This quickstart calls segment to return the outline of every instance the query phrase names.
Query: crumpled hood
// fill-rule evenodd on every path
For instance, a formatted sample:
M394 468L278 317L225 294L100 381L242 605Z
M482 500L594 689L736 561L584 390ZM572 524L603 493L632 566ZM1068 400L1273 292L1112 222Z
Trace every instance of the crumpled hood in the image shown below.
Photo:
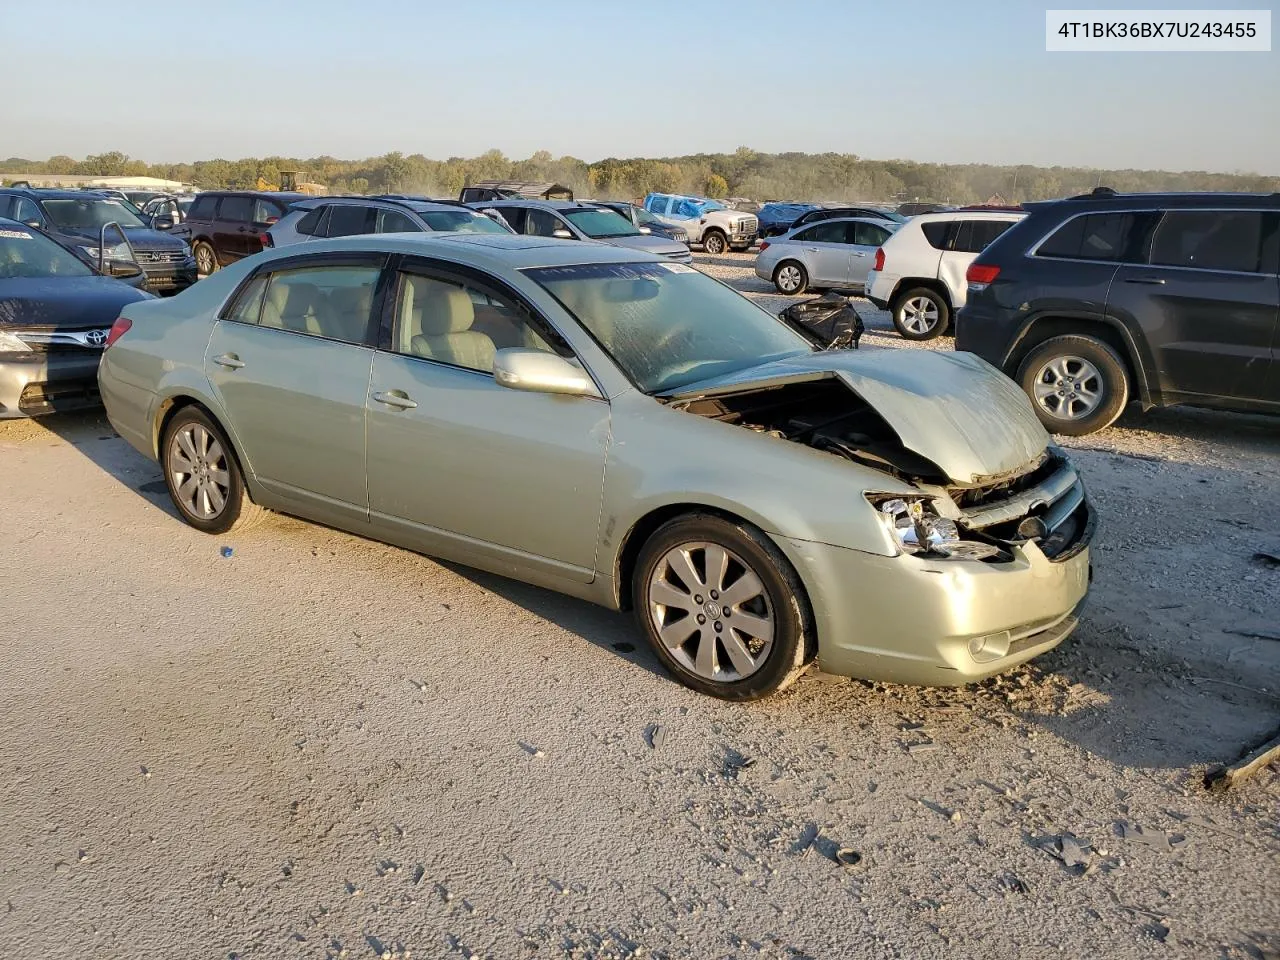
M1050 440L1025 394L1014 382L974 354L912 350L842 351L818 352L764 364L721 377L700 381L665 396L671 399L687 399L836 376L887 421L906 448L936 464L953 482L964 484L1022 469L1042 454Z
M650 234L644 235L617 237L609 238L603 241L615 246L619 246L665 256L688 253L688 247L684 244L666 237Z
M72 329L110 327L118 316L121 308L128 304L153 298L150 294L138 290L118 280L100 276L0 279L0 327L54 327Z

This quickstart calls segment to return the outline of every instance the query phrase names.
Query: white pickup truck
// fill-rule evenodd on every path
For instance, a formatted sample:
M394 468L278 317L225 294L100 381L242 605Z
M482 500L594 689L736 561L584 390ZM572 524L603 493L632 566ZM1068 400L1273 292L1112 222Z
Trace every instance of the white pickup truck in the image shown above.
M708 254L717 255L730 248L745 251L755 241L758 231L758 219L753 215L734 211L713 200L688 196L652 193L645 197L643 208L665 223L682 228L687 232L690 244L701 244Z

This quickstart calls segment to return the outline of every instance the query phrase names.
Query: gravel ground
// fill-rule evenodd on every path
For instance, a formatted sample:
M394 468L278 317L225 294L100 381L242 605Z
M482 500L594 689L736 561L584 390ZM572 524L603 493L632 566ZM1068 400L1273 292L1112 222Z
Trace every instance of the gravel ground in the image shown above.
M1078 633L1058 650L1007 676L963 690L919 690L809 674L786 696L741 707L694 695L665 677L627 618L556 595L280 516L246 534L210 539L177 521L155 467L115 437L99 413L1 424L0 554L8 559L0 622L0 957L423 957L916 958L970 957L1251 958L1280 956L1280 776L1266 769L1231 795L1208 795L1199 784L1204 768L1269 735L1280 723L1280 643L1247 633L1276 633L1280 570L1254 554L1279 550L1280 433L1276 420L1176 410L1127 417L1107 432L1072 443L1102 514L1092 605ZM750 273L750 256L699 257L702 266L776 310L784 301ZM884 315L859 302L870 325L863 348L902 347Z

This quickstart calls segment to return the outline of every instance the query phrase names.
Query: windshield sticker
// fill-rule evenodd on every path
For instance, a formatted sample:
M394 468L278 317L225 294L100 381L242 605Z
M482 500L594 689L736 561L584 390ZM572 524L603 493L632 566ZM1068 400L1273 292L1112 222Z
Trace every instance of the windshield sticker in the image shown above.
M26 232L0 229L0 238L7 239L24 239L29 240L33 239L32 234Z

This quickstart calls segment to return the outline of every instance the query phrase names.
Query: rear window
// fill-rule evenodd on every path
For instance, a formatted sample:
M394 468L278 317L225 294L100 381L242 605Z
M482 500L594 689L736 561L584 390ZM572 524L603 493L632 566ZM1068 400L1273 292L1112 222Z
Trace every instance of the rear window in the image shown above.
M212 220L219 198L215 196L198 196L191 204L190 209L187 215L188 219Z
M235 222L250 222L252 216L254 201L253 197L237 196L227 196L222 198L218 211L218 219Z
M260 198L254 202L253 222L259 224L272 224L280 218L283 212L282 206L272 201Z
M1265 272L1262 258L1263 213L1253 211L1234 211L1230 212L1187 210L1167 212L1154 232L1149 262L1154 265L1254 273Z
M921 229L926 239L933 248L941 250L946 248L947 237L951 224L943 221L922 224Z
M1013 224L1009 221L977 220L965 220L959 222L952 246L953 251L969 253L980 253Z
M1120 261L1126 258L1126 253L1130 248L1138 217L1133 213L1098 213L1078 216L1065 223L1050 237L1039 245L1037 256L1070 259L1104 261Z

